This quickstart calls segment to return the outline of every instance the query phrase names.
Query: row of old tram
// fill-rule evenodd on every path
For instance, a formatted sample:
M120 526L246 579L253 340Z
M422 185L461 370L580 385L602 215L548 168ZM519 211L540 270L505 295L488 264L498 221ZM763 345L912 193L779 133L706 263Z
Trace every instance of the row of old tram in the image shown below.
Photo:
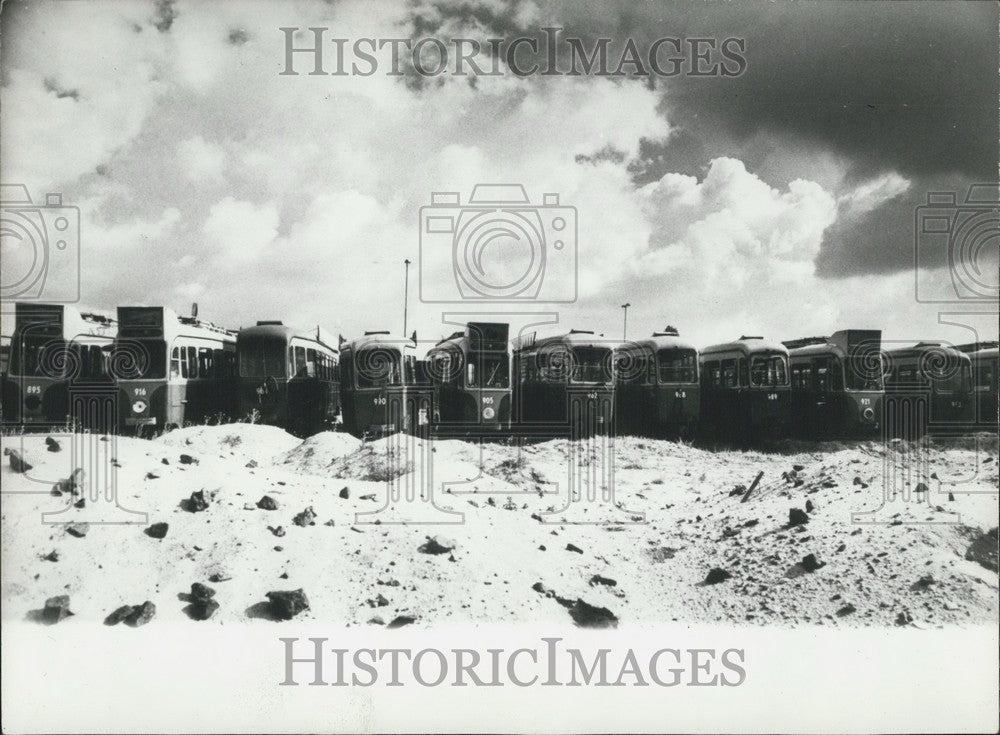
M335 427L365 438L400 432L451 437L568 437L622 434L669 436L741 443L785 437L916 436L928 432L947 434L997 430L998 351L996 342L956 345L941 343L885 344L878 330L843 330L828 336L777 342L755 335L699 349L671 327L636 341L611 340L583 329L545 337L535 333L510 336L507 323L469 322L418 357L416 336L406 340L377 330L331 346L318 334L268 320L234 331L160 307L118 307L117 319L81 313L69 306L18 304L3 382L3 422L24 427L70 424L83 429L148 434L186 425L241 420L280 426L300 436Z

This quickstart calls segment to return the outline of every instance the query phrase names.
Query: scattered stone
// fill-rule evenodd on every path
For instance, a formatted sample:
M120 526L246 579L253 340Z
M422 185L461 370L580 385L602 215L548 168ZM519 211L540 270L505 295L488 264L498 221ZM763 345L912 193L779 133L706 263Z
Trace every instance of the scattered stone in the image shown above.
M52 452L61 452L61 446L59 442L49 435L45 440L47 451Z
M851 603L847 603L836 612L837 617L844 617L853 614L857 610L855 606Z
M712 585L720 583L731 578L732 574L725 570L714 566L708 573L703 583L707 585Z
M160 476L150 471L146 473L145 479L149 480L158 479L159 477Z
M274 536L279 537L283 537L286 533L282 526L273 527L268 526L268 530L272 532Z
M245 467L248 468L252 469L258 467L258 462L257 464L256 460L251 459L250 461L246 463Z
M578 547L571 543L567 543L566 548L567 551L583 554L584 553L582 549Z
M734 487L729 493L729 496L741 496L746 493L747 490L745 485L739 484Z
M169 524L165 522L157 522L148 527L144 532L148 536L155 539L163 539L167 534L169 528Z
M193 513L204 511L208 509L208 503L205 497L203 489L192 493L190 497L182 502L182 506L185 511Z
M135 608L130 605L123 605L115 610L105 618L104 623L105 625L112 626L124 621L134 612Z
M368 620L368 624L377 625L385 625L384 619L380 616L374 616Z
M343 499L349 499L350 495L349 487L345 486L339 492L339 497Z
M994 572L998 572L998 527L994 528L976 538L968 548L965 555L966 560L973 561Z
M949 502L953 502L955 501L955 497L953 493L949 491L948 496L948 500Z
M311 506L309 506L294 517L293 522L296 526L304 527L312 525L315 525L316 514Z
M140 605L133 607L132 611L125 617L124 622L131 627L140 627L150 622L156 614L156 605L150 601L146 601Z
M73 506L78 509L83 509L86 505L86 499L82 497L74 503Z
M793 471L798 472L799 472L805 469L804 465L799 464L795 464L794 466L793 464Z
M452 551L456 547L456 543L452 540L444 536L436 535L432 537L428 536L426 542L417 549L422 553L437 555Z
M328 519L324 524L324 526L328 526L332 527L336 525L334 519Z
M265 594L270 603L271 610L276 617L282 620L289 620L301 612L309 608L308 600L304 593L304 589L300 588L299 589L290 591L272 591Z
M48 598L45 602L44 608L42 612L42 618L48 624L54 624L73 614L69 608L70 604L70 599L68 595L60 595L54 597Z
M929 488L925 483L921 482L916 485L915 490L916 493L929 493Z
M801 509L797 508L791 508L789 511L789 517L788 526L791 527L803 525L809 522L809 517L807 513Z
M84 472L82 468L76 468L68 478L59 481L52 487L52 494L58 496L67 493L74 495L78 494L79 489L82 485L84 478Z
M399 628L414 623L417 619L413 616L407 615L399 615L390 622L386 627L390 629Z
M913 617L908 611L904 610L898 613L894 623L898 626L905 626L911 624L913 621Z
M89 531L89 523L74 523L68 525L65 530L70 535L79 538L85 537Z
M169 460L165 457L161 459L161 463L165 465L169 465L170 464Z
M180 463L184 465L199 464L199 460L190 455L186 454L180 454L179 459Z
M587 628L617 628L618 622L617 616L607 608L594 606L579 598L569 608L569 614L577 626Z
M826 565L826 563L819 560L814 553L810 553L801 560L800 564L806 572L812 573Z
M371 599L367 600L368 607L383 607L389 605L389 600L379 593L375 599Z
M811 500L807 498L805 505L805 509L806 513L811 513L813 512L815 507Z
M613 579L601 576L600 574L594 574L589 581L589 586L594 586L601 585L613 587L617 587L617 581Z
M208 620L219 607L219 603L213 599L215 594L215 590L201 583L196 582L191 585L190 599L191 597L191 605L189 611L190 617L195 620L201 621Z
M17 450L10 449L8 456L10 467L16 473L25 473L33 469L33 465L27 462Z
M367 501L375 501L377 496L373 493L362 495L357 499Z
M230 580L232 577L226 572L222 571L218 571L209 576L209 581L215 583L219 583Z
M42 559L47 561L54 562L58 562L60 558L57 550L53 550L48 554L43 556Z
M937 582L931 574L927 574L920 577L913 585L913 589L927 589Z
M278 509L278 504L273 498L265 494L256 504L257 508L268 511L273 511Z

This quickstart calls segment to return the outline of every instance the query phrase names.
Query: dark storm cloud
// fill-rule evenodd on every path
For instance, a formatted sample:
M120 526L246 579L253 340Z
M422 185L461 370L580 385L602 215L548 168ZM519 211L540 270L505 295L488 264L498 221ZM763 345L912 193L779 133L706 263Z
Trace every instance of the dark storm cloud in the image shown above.
M827 152L839 159L848 186L895 171L912 181L911 190L864 215L856 215L830 229L816 263L822 276L894 271L912 267L912 213L930 191L996 179L998 155L997 3L987 2L719 2L585 3L562 0L544 5L535 26L561 26L565 37L653 40L660 37L746 38L746 73L737 79L674 77L657 84L663 91L668 119L678 130L668 141L643 141L641 158L630 166L637 183L645 183L671 171L693 174L703 171L709 159L722 155L738 156L753 170L765 170L784 155L783 146ZM473 3L442 3L420 17L433 17L435 29L445 19L486 28L500 35L524 34L512 14L484 10ZM805 163L796 175L808 178L812 174Z

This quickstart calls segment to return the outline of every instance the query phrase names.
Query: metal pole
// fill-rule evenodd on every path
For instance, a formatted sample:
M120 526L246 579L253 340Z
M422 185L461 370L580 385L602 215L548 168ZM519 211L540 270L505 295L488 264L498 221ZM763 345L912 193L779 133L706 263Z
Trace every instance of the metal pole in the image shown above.
M627 303L622 305L624 312L623 335L623 341L627 339L627 311L631 304Z
M408 301L408 269L411 262L408 258L404 260L405 272L404 299L404 321L403 338L405 339L407 335Z

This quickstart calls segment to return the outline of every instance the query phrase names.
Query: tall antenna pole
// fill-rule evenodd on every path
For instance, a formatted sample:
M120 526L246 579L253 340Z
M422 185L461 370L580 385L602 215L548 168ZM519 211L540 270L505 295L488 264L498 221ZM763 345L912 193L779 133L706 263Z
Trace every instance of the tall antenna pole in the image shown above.
M627 310L631 305L630 303L626 303L622 305L624 313L623 334L623 341L627 339Z
M404 297L404 321L403 338L405 339L407 335L408 304L408 269L411 262L408 258L404 260L405 274Z

